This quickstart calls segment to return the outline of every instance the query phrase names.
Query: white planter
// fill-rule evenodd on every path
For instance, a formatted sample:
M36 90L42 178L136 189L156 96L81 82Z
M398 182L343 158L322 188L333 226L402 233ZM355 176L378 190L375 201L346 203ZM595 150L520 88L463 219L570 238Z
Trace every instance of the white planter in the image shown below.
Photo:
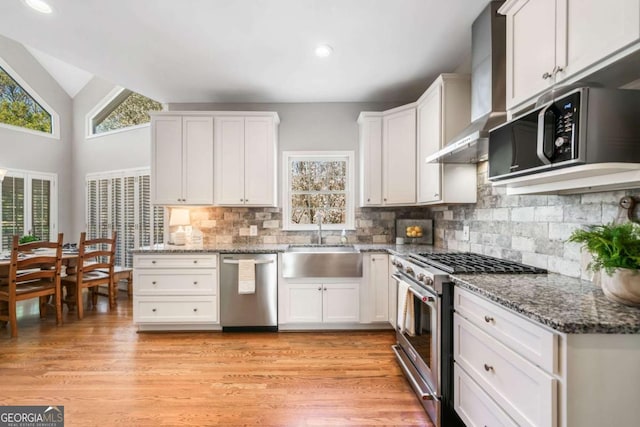
M602 289L606 297L611 300L619 303L631 306L640 306L640 270L619 268L610 275L603 270L600 275L600 281Z

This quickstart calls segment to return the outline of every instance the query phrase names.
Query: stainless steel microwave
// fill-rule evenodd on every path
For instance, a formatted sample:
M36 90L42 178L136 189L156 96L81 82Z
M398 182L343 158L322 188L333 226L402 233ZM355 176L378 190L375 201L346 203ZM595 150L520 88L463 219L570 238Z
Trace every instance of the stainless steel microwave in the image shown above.
M491 130L489 137L489 180L494 181L566 167L583 164L618 162L627 163L640 163L640 90L607 89L603 88L578 88L524 115Z

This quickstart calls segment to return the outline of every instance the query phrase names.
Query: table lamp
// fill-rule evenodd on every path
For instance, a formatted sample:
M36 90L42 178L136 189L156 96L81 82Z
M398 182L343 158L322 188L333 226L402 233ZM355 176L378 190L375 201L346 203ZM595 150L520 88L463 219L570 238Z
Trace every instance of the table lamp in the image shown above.
M178 229L172 235L173 245L185 245L186 240L185 233L183 226L190 225L190 217L188 209L174 208L171 211L169 226L178 226Z
M0 183L2 182L4 178L8 171L5 169L0 168Z

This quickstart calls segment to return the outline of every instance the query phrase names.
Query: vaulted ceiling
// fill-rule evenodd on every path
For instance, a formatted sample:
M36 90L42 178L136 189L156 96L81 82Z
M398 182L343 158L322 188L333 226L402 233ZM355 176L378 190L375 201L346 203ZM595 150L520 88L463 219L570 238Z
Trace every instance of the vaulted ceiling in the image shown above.
M54 12L46 16L33 11L20 0L0 1L0 33L46 55L163 102L322 102L403 101L415 99L439 73L452 71L468 57L470 50L470 26L488 0L102 0L48 0ZM333 49L333 54L326 58L315 57L314 50L319 43L328 43Z

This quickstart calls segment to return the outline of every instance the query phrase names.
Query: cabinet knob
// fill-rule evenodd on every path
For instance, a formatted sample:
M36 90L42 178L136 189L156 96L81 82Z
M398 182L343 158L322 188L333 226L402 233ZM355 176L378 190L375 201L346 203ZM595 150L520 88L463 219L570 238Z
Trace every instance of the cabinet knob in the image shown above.
M154 308L153 307L152 312L156 312L156 308Z
M385 198L382 200L386 202L387 200L387 198Z
M196 312L199 310L196 308L194 308L193 311Z
M370 198L367 198L367 202L370 202Z
M194 281L193 284L196 285L199 283L196 281Z
M494 372L494 370L493 366L491 366L485 363L484 366L485 371L490 372Z
M437 197L435 198L439 197L439 193L434 193L434 197Z
M241 202L245 201L241 198L240 201Z
M486 316L485 314L484 319L486 323L491 323L495 321L495 319L494 318L487 315Z
M321 291L322 289L322 287L318 287L318 290Z
M551 73L547 72L545 72L542 76L543 79L546 80L554 76Z
M562 67L558 66L556 66L553 71L553 75L556 76L559 72L563 72L565 70Z
M154 260L151 261L152 264L156 264L156 261Z
M152 281L152 285L156 285L156 281Z
M199 262L196 260L194 260L193 263L196 264Z
M373 262L377 261L376 260L376 259L372 257L371 260Z

